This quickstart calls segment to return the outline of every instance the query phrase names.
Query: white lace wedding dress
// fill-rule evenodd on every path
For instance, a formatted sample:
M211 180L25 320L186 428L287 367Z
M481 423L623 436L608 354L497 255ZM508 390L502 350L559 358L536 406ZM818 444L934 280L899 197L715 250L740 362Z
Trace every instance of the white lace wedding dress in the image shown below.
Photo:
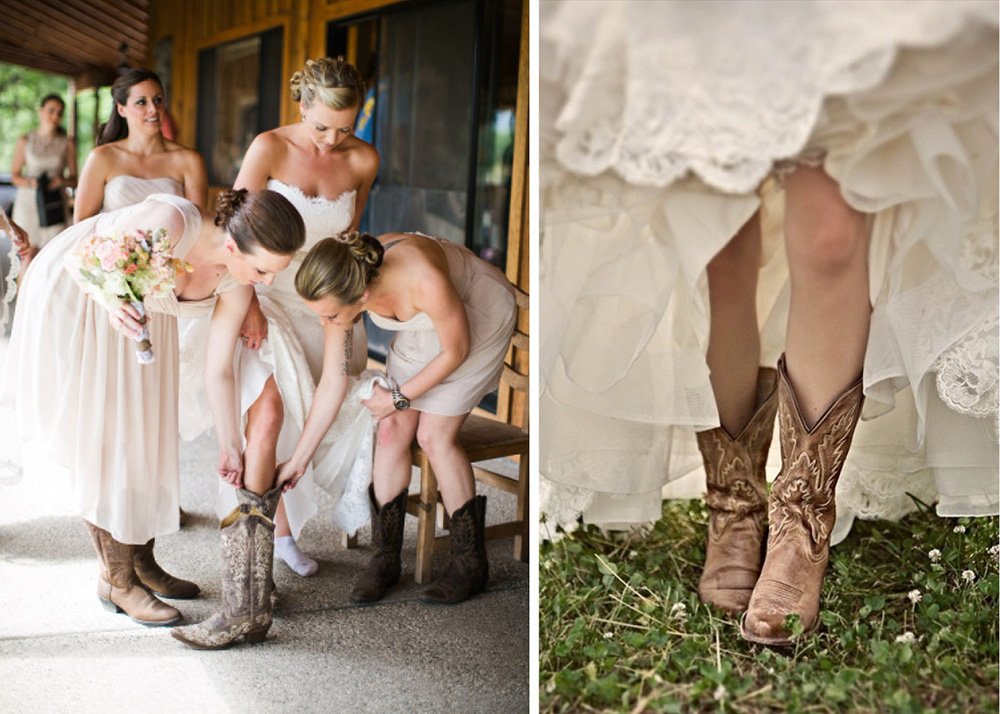
M322 238L345 231L353 221L355 192L346 192L334 200L305 196L301 190L271 178L266 187L283 195L300 211L306 225L306 243L287 268L277 275L272 286L258 286L259 303L268 323L268 337L257 351L238 346L235 366L243 415L259 396L268 378L273 374L282 398L285 414L277 448L278 462L289 459L301 433L323 366L323 330L316 315L310 311L294 290L294 276L308 250ZM368 356L363 322L355 327L351 388L335 422L317 450L310 467L294 489L284 493L283 497L292 535L298 537L304 524L318 511L316 485L328 493L335 501L333 517L336 526L350 534L369 521L368 488L371 476L374 424L360 400L377 375L363 370ZM204 368L210 319L206 316L181 322L181 436L189 441L212 427L212 415L204 392ZM235 490L220 481L217 511L221 518L236 506Z
M758 298L764 364L773 366L783 347L789 285L781 231L784 192L770 176L796 160L824 166L850 205L872 215L870 266L873 314L864 370L865 410L838 488L838 526L833 540L842 539L856 516L898 518L915 507L909 493L936 505L941 516L997 513L997 5L992 2L564 2L542 2L540 52L542 237L540 246L541 364L541 507L548 524L572 528L578 518L615 529L659 519L662 497L694 496L705 490L694 433L719 424L705 359L709 322L706 264L760 207L765 235Z

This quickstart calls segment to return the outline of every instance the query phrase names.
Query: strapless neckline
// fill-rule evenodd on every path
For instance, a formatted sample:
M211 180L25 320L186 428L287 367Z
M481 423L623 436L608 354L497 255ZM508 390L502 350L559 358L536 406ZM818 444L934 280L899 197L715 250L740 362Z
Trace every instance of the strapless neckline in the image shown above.
M120 174L109 179L105 185L109 185L113 182L119 179L130 179L136 181L152 182L165 181L169 181L178 186L183 187L183 183L171 177L159 177L151 178L139 177L127 174Z
M329 198L322 196L312 196L308 195L299 187L274 178L268 178L267 187L270 188L272 183L277 184L281 187L294 194L303 201L313 204L335 204L343 202L349 198L353 200L356 195L357 191L353 189L345 191L333 198Z

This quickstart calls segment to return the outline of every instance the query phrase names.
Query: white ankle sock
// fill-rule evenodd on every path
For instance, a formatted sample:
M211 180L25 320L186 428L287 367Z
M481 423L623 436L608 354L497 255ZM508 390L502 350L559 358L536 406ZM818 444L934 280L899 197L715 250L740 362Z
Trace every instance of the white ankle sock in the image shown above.
M275 538L275 556L279 558L300 576L307 577L316 573L318 569L318 563L304 554L298 547L293 537L289 536L279 536Z

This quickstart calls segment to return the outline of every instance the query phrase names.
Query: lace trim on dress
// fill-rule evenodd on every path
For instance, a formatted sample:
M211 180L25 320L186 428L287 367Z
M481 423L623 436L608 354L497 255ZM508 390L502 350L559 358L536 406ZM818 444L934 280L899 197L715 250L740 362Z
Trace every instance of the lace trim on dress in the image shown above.
M5 213L0 219L0 234L5 235L10 242L10 247L7 257L9 264L8 272L4 280L0 282L0 334L5 330L11 315L10 306L17 293L17 278L21 270L21 262L12 228Z
M777 161L796 155L805 145L825 97L868 89L878 84L890 71L900 46L937 46L955 37L973 21L994 22L990 7L968 3L871 3L866 13L838 13L838 8L819 3L632 3L566 3L558 7L540 40L544 64L553 67L542 75L543 92L567 97L549 137L560 165L574 174L594 176L611 169L631 185L666 186L690 172L717 189L732 193L752 192ZM741 43L716 43L711 53L701 52L691 38L710 32L720 37L741 36ZM744 28L766 23L771 30L757 38ZM706 78L711 79L711 92L702 91Z

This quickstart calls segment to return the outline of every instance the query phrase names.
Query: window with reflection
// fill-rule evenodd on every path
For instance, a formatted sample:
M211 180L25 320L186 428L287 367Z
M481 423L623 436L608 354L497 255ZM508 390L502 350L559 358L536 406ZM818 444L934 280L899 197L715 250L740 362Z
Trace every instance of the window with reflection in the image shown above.
M210 185L231 186L238 174L244 154L255 136L260 132L277 127L280 120L282 37L282 28L276 28L260 34L202 50L199 54L198 69L199 79L198 90L197 147L205 161Z

